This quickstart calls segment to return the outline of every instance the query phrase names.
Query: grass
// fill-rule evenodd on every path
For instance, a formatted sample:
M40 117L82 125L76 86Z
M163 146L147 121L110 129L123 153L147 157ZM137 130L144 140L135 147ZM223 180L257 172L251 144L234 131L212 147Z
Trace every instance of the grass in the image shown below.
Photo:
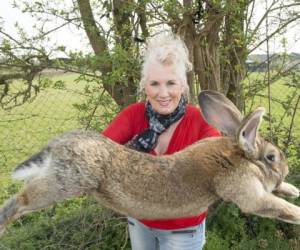
M269 105L268 92L268 88L265 88L258 92L258 94L254 96L248 98L246 112L248 112L258 106L261 106L266 108L267 117L269 117L269 111L271 111L271 120L273 124L277 122L277 126L284 125L282 126L288 127L290 126L293 114L290 112L296 105L297 99L300 94L300 89L290 85L291 80L287 78L282 78L271 84L270 89L270 93L272 97L271 105ZM293 132L295 136L300 136L300 104L299 102L296 115L293 122L294 124ZM252 73L249 79L245 81L245 85L254 84L258 81L262 81L262 75L257 73ZM262 126L266 128L267 123ZM288 100L292 100L291 101L289 106Z
M0 110L0 142L0 191L0 204L20 189L20 184L13 181L10 177L11 170L18 164L42 148L50 139L63 132L84 126L79 122L82 115L74 105L83 104L86 100L83 94L87 81L77 81L78 75L74 74L60 74L51 76L51 81L64 81L64 88L55 88L51 87L41 91L38 96L28 103L10 110ZM85 197L63 202L49 209L45 209L40 212L27 215L16 221L9 227L7 233L0 239L0 249L22 249L26 250L39 249L113 249L129 249L127 245L126 224L126 219L114 215L111 210L104 209L92 199ZM22 88L22 82L15 82L14 88ZM97 112L99 116L104 111L100 108Z
M266 87L261 90L255 95L248 97L246 108L246 113L258 106L266 107L266 113L261 128L261 133L263 134L280 146L288 155L288 160L290 168L297 176L300 169L299 151L300 141L300 103L298 103L297 109L295 109L300 93L300 85L292 84L292 79L287 77L283 77L272 83L270 87L270 91L272 99L269 107L268 88ZM263 73L252 73L249 78L245 82L245 86L252 86L262 81L263 81ZM291 139L288 145L288 149L286 146L289 139L289 131L291 127ZM288 176L292 178L292 175Z
M284 81L280 80L276 82L270 87L270 93L273 98L273 101L271 101L271 113L273 110L273 116L275 116L283 114L285 110L283 108L279 101L283 101L289 99L291 95L295 92L295 90L285 85ZM264 89L258 93L258 95L253 98L254 103L252 103L251 107L258 105L261 106L265 107L267 112L269 111L269 110L268 89L266 88Z
M0 164L1 168L0 183L0 189L5 191L0 194L0 201L8 197L9 193L8 189L12 182L9 176L10 171L19 163L26 159L26 158L39 150L46 144L48 140L56 135L69 130L80 127L77 117L77 112L73 105L75 103L80 103L83 99L82 95L76 92L84 88L84 82L75 83L76 74L66 74L54 76L52 80L61 80L65 82L65 89L48 88L37 95L37 97L30 102L7 111L0 109L0 127L1 131L0 136ZM13 85L15 86L19 84L19 83Z

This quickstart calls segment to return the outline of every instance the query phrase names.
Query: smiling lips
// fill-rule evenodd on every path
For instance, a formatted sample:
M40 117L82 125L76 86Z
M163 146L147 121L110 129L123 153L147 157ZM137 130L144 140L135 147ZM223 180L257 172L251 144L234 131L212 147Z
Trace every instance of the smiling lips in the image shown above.
M159 100L157 101L161 107L168 107L171 101L172 100Z

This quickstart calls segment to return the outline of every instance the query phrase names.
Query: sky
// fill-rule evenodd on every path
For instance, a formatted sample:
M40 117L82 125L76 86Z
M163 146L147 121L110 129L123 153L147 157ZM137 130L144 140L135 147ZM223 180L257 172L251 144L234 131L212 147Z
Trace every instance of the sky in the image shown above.
M11 4L12 0L1 0L0 14L1 20L0 18L0 23L7 33L11 34L15 37L17 37L17 33L14 24L18 21L25 30L30 34L32 33L32 24L36 21L27 14L23 13L14 7L13 9ZM50 38L52 43L59 45L66 46L68 50L75 51L84 51L88 52L92 50L88 42L86 35L83 30L79 30L73 26L72 27L68 26L63 28L56 32L51 34ZM284 35L287 39L287 46L288 52L293 52L300 53L300 27L296 26L292 28L287 29L287 33ZM276 39L272 39L269 44L271 53L275 52L279 52L283 51L280 42L281 37ZM259 48L252 53L266 53L266 43ZM264 10L264 3L256 10L257 16ZM64 0L64 3L70 2L70 0ZM64 56L62 55L54 55L57 56ZM296 43L295 40L299 40ZM1 33L0 36L1 39Z
M0 14L1 20L0 18L0 23L6 32L16 38L18 37L17 33L17 29L15 28L15 24L17 21L24 30L29 34L33 33L32 25L35 23L35 19L30 16L29 14L23 13L17 8L13 8L11 4L12 0L1 0ZM51 44L56 44L62 46L67 46L68 50L75 51L92 51L88 43L87 37L83 31L78 29L73 26L65 26L57 31L50 35L51 40ZM64 56L62 54L58 56ZM1 33L0 36L1 39Z

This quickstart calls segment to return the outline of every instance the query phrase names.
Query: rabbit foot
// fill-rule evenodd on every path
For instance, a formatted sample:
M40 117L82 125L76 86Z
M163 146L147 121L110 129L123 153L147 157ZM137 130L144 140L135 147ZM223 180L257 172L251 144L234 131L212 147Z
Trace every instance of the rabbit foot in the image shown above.
M287 185L286 187L289 194L289 197L292 198L298 198L299 196L299 189L296 187L292 185Z
M299 196L299 189L295 187L292 187L291 190L291 194L292 196L290 197L294 198L298 198Z
M282 182L278 188L274 190L274 193L280 196L285 197L294 198L298 198L299 196L299 189L293 185L289 183L283 182Z

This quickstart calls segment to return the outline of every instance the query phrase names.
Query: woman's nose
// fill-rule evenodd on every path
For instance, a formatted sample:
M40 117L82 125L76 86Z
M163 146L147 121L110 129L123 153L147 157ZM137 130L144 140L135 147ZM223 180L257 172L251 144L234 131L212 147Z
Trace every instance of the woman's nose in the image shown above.
M167 86L162 85L159 90L159 96L168 96L168 90Z

